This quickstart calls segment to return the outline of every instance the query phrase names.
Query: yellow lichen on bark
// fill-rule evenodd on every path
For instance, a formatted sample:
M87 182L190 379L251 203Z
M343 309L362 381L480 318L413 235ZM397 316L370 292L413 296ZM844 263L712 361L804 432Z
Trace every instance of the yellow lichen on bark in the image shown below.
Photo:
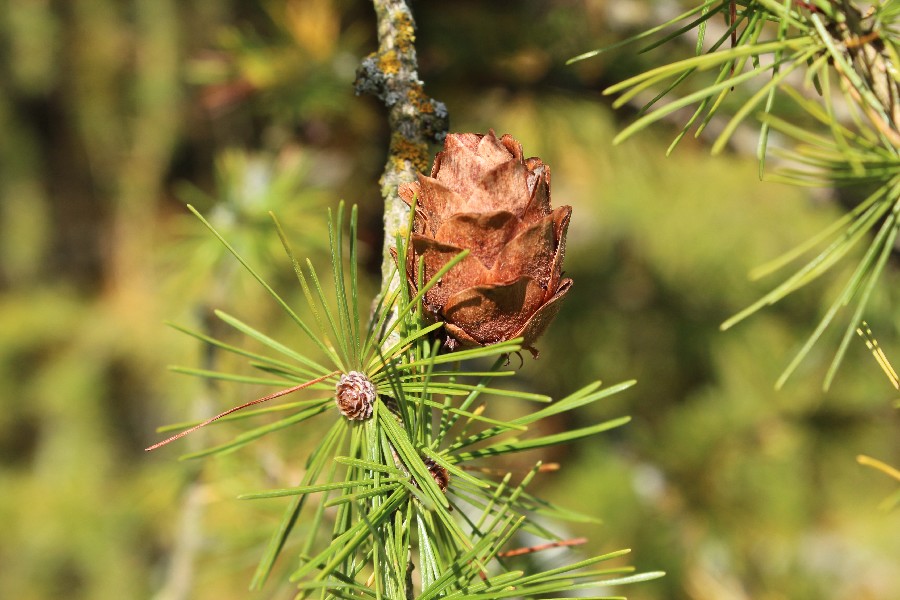
M406 167L405 162L407 161L414 167L416 171L424 173L429 169L430 161L427 144L423 143L416 143L406 139L400 132L396 132L391 135L390 150L389 154L392 160L396 161L396 167L402 169Z
M415 38L415 29L414 24L408 13L403 11L396 11L393 17L393 21L395 28L395 44L399 51L405 52L414 44Z
M419 84L411 86L408 92L408 98L410 102L420 114L430 114L434 112L434 106L430 98L424 93L423 85Z
M390 50L378 56L378 68L386 75L396 75L400 70L400 66L397 54L395 50Z

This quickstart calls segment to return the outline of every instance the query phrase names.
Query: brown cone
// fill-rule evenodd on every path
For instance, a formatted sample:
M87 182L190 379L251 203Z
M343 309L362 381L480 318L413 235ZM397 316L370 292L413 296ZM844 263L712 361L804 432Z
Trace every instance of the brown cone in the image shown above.
M365 374L357 371L351 371L347 374L342 374L336 387L335 400L340 412L347 418L351 420L368 420L372 415L374 403L377 397L376 389L373 383L367 378Z
M448 134L443 151L437 154L430 177L419 175L417 182L401 185L398 193L405 202L416 207L413 232L408 249L406 275L413 290L418 289L417 272L420 259L424 264L424 282L429 280L464 248L471 253L442 277L424 296L424 304L433 319L444 321L448 348L484 346L523 336L523 346L536 355L533 344L558 311L559 301L571 287L572 279L562 278L565 238L571 214L571 206L550 208L550 169L538 157L524 159L520 143L507 134L498 139L492 130L485 134Z

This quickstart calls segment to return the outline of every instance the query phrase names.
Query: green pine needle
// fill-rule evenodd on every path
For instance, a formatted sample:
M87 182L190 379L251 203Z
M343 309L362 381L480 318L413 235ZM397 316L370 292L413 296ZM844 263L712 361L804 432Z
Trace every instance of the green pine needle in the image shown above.
M751 273L753 279L778 269L825 245L824 249L759 300L721 324L724 330L817 279L848 256L854 247L868 237L869 248L851 278L777 383L781 386L831 324L841 308L854 304L824 384L831 384L884 265L887 238L893 240L897 230L892 221L875 232L900 198L900 135L895 121L898 80L888 74L898 60L896 24L900 12L894 3L878 3L864 19L851 3L814 2L815 10L806 10L790 0L763 0L741 3L709 0L660 25L613 46L579 55L568 62L583 60L624 44L651 39L639 52L670 44L685 33L697 31L692 43L694 56L660 65L607 88L603 93L618 95L612 106L621 108L652 88L660 90L639 109L637 118L613 139L616 144L687 107L694 107L667 150L669 155L691 129L699 136L712 119L726 111L726 98L735 98L739 87L765 77L765 81L740 97L711 148L712 153L722 152L740 125L755 116L761 121L756 151L760 178L803 186L876 186L876 191L821 234ZM775 149L773 154L787 161L772 174L764 176L771 131L776 131L797 142L790 150ZM779 117L777 96L791 98L815 123ZM703 46L709 17L724 13L729 27L708 49ZM847 117L841 121L833 100L841 96ZM693 84L693 90L675 98L676 91ZM808 88L814 88L819 97L810 97ZM759 58L772 57L765 66ZM736 19L727 14L736 7ZM675 97L664 105L661 100Z
M519 596L535 597L560 591L571 585L595 586L629 582L621 568L574 573L564 578L555 570L528 579L521 571L506 572L498 554L520 530L554 542L556 535L527 517L531 514L583 522L595 520L537 499L525 490L540 471L538 464L515 486L496 483L468 464L511 452L547 447L593 435L628 422L627 416L590 426L531 438L527 430L544 419L582 408L631 387L633 380L604 389L597 381L554 403L548 396L503 388L495 383L515 372L505 367L510 354L521 351L521 339L445 354L434 337L443 325L422 318L422 298L437 281L467 255L463 251L414 292L400 276L400 289L380 299L368 325L360 324L355 207L349 211L349 243L344 232L345 209L342 202L328 218L331 255L330 279L323 279L311 260L298 261L277 218L272 219L313 320L309 326L201 215L197 215L300 329L309 342L308 348L291 347L233 315L216 310L217 318L276 357L251 351L181 326L173 326L205 344L240 357L265 376L174 366L177 372L225 382L286 387L322 379L310 387L333 392L340 375L358 369L370 380L381 400L374 403L374 416L366 422L349 422L339 413L331 396L285 402L222 418L231 422L275 415L275 419L245 430L229 440L183 457L194 458L237 451L266 435L297 425L306 427L311 419L332 424L305 428L304 437L314 443L302 480L293 485L244 494L239 498L270 502L288 501L281 523L270 539L251 583L256 590L264 584L299 521L305 523L299 563L290 576L302 592L332 597L407 598L406 568L413 555L421 573L422 598L442 596L487 598L508 596L506 582L519 582ZM510 421L484 411L487 397L491 402L539 402L546 405ZM397 268L405 275L406 239L397 239ZM465 514L468 506L481 511L476 523Z

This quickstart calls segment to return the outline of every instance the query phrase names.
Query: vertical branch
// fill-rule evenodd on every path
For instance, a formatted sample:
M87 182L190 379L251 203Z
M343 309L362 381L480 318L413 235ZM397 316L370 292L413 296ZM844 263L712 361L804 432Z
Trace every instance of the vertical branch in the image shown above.
M169 552L163 585L154 596L152 600L187 600L193 596L198 557L203 550L204 530L204 519L208 503L207 485L203 480L204 464L195 464L186 471L187 481L181 495L177 532ZM193 398L191 402L192 419L203 420L214 412L212 398L218 394L216 380L206 378L204 382L204 391ZM212 318L213 310L207 306L201 306L199 312L202 316L204 334L212 336L222 335L222 322ZM202 367L210 371L216 370L218 349L212 345L206 345L203 350ZM200 450L205 444L205 431L185 441L189 452ZM226 286L218 285L216 291L224 291ZM216 280L221 282L228 279L224 276ZM214 291L213 297L220 296Z
M415 24L407 0L372 0L376 14L379 46L377 51L364 58L357 72L355 87L357 94L367 93L375 95L387 107L390 141L386 164L379 182L384 203L384 239L382 251L382 279L380 297L385 298L400 286L400 275L395 271L390 250L394 246L397 235L405 233L409 216L409 208L398 194L400 184L415 182L418 173L426 171L431 163L429 143L442 143L448 128L448 116L446 107L443 103L430 98L425 94L423 82L419 79L417 57L414 45L415 37ZM413 561L408 557L405 578L406 598L414 598ZM383 310L391 312L384 325L389 326L396 318L396 306L384 306ZM399 328L382 343L389 347L399 335ZM397 466L406 471L392 447Z
M377 18L379 49L365 58L358 70L355 85L357 94L370 93L380 99L388 110L388 122L391 134L387 161L380 183L384 206L384 228L385 236L382 257L382 296L393 291L399 283L397 277L390 277L393 267L390 252L397 233L405 231L409 210L398 194L399 184L415 181L417 173L426 171L431 163L429 143L441 143L448 129L448 116L444 103L428 98L418 77L417 57L414 46L415 26L411 12L405 0L373 0Z

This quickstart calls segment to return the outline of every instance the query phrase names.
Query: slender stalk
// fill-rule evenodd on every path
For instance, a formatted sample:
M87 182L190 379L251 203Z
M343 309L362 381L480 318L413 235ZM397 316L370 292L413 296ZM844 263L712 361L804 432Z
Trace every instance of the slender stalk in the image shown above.
M395 330L382 341L382 349L389 349L400 340L400 330L393 326L398 318L396 304L383 301L397 291L401 283L401 275L395 267L391 252L397 237L406 234L409 221L409 208L399 195L398 189L401 184L415 182L418 173L427 171L431 162L429 144L442 142L448 130L448 117L445 105L425 95L423 82L419 80L415 40L415 25L411 11L405 0L372 0L376 14L379 45L378 50L364 59L359 67L355 84L357 93L371 93L381 100L388 110L388 123L390 131L390 142L386 164L379 182L384 203L384 239L382 253L382 279L381 290L373 305L373 310L380 309L391 313L383 320L382 331ZM408 561L405 573L406 598L413 598L412 561ZM392 452L397 456L396 449L392 446Z
M373 0L377 21L379 46L377 51L363 59L355 83L357 94L371 93L383 102L388 110L388 122L391 136L387 160L380 183L384 206L384 242L382 256L382 279L381 296L386 297L398 287L399 279L390 252L397 235L405 233L410 208L399 198L398 187L403 183L415 181L418 172L426 172L431 162L429 144L442 142L448 127L448 117L445 105L425 95L423 82L419 80L415 46L415 25L411 11L405 0ZM385 324L390 327L393 316Z

